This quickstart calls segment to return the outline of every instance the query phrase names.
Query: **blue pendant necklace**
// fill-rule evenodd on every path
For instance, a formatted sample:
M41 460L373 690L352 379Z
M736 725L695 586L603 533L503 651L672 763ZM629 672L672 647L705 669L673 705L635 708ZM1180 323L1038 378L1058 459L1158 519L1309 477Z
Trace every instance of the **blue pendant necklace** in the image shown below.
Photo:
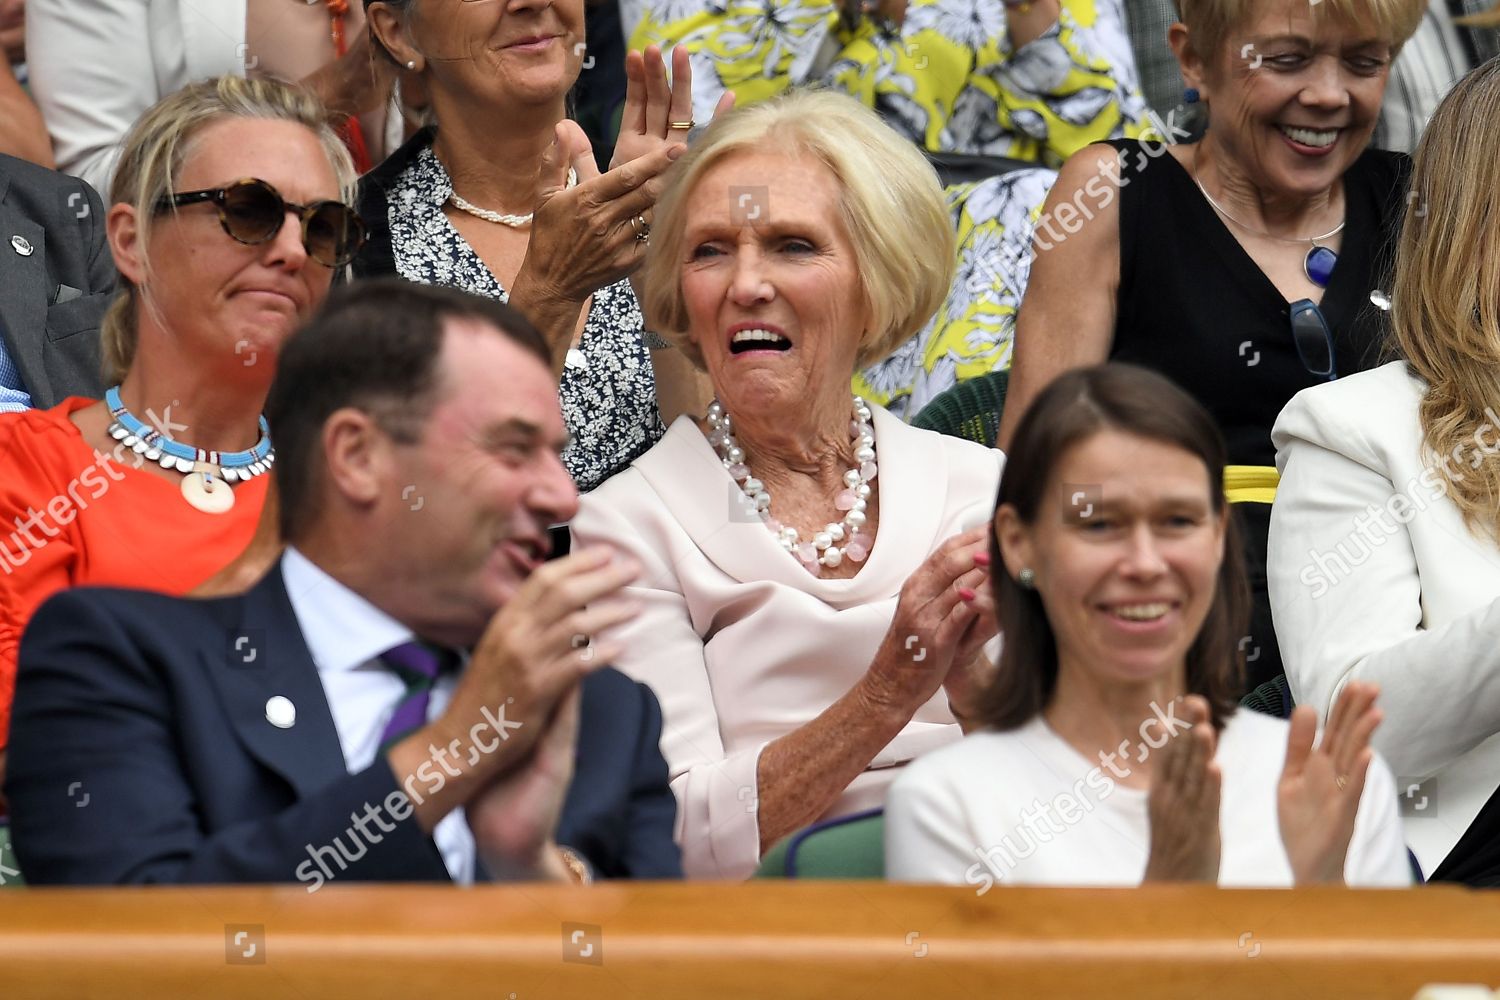
M1211 197L1199 178L1197 151L1195 149L1193 179L1205 199L1216 212L1241 229L1262 237L1289 244L1309 243L1310 247L1303 259L1303 270L1309 281L1321 288L1327 288L1338 259L1337 253L1329 247L1319 245L1320 241L1330 239L1340 233L1346 226L1342 220L1338 226L1326 233L1308 238L1289 239L1273 235L1246 225L1233 217Z
M234 506L234 498L231 483L247 481L270 470L274 460L274 450L270 441L268 424L263 415L259 421L260 439L252 449L233 453L223 453L197 448L175 441L162 429L149 427L128 411L120 399L118 385L105 392L105 401L113 419L109 427L110 436L146 459L157 462L165 469L172 469L185 474L181 490L189 504L206 513L224 513Z

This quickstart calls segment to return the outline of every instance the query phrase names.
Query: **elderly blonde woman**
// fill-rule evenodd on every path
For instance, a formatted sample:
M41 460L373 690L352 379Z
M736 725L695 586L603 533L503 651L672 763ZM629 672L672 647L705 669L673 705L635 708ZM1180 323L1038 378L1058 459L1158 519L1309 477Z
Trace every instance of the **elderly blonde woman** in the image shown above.
M880 804L894 769L931 748L959 739L971 678L987 672L984 644L996 634L987 596L983 526L1003 460L997 451L911 428L849 392L850 373L901 344L940 303L951 275L953 238L937 180L919 152L852 99L828 92L799 92L740 111L713 125L676 165L660 202L644 275L646 316L707 372L718 397L701 419L681 416L655 447L584 501L572 525L576 544L611 543L641 563L640 616L621 631L619 668L654 687L664 706L664 749L679 807L678 838L691 876L743 878L778 839L814 821Z
M696 105L706 110L719 92L731 92L745 105L794 87L819 84L843 91L875 110L917 147L934 153L993 158L989 170L1010 172L978 182L956 183L945 190L957 238L957 275L942 306L922 328L888 357L862 368L854 390L910 420L936 395L961 381L1010 365L1016 311L1026 286L1030 222L1064 159L1091 142L1143 133L1146 111L1128 38L1123 0L779 0L773 4L737 4L714 0L623 0L622 10L632 49L654 44L692 52Z
M1421 18L1427 0L1180 0L1181 16L1169 35L1193 99L1208 107L1209 130L1198 144L1154 147L1127 140L1087 148L1065 164L1037 226L1036 257L1018 321L1016 356L999 442L1003 448L1032 398L1061 371L1110 359L1133 362L1163 373L1196 398L1215 418L1230 450L1226 485L1246 527L1247 560L1256 605L1245 641L1251 687L1282 673L1265 591L1265 539L1276 482L1270 429L1280 409L1298 390L1370 367L1376 360L1382 315L1372 302L1403 204L1408 158L1367 148L1380 109L1390 64Z
M1493 60L1461 81L1439 107L1416 152L1411 197L1397 251L1391 320L1399 361L1297 395L1280 415L1273 433L1282 480L1271 522L1269 574L1271 599L1293 695L1326 716L1347 684L1378 682L1388 718L1374 741L1397 772L1407 838L1428 878L1500 886L1500 648L1494 639L1500 624L1500 394L1494 375L1500 363L1500 211L1494 196L1500 177L1500 64Z
M241 552L256 530L274 454L261 413L281 343L324 299L335 271L352 259L362 232L350 204L356 177L348 154L314 97L282 83L226 77L186 87L149 110L126 139L115 178L106 230L122 286L101 327L107 392L103 401L73 397L48 410L0 415L0 523L16 529L0 540L0 746L8 726L18 642L34 610L57 590L82 584L139 587L180 594L204 581Z

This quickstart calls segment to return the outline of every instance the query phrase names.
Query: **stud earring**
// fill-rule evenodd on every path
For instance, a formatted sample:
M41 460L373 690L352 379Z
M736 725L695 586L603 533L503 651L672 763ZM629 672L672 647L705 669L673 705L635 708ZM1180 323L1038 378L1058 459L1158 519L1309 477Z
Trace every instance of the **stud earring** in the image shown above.
M409 70L415 70L416 66L415 60L408 60L405 67Z
M1199 102L1201 98L1200 92L1197 88L1189 87L1184 90L1184 103L1191 105Z
M1017 581L1021 588L1027 590L1035 590L1035 572L1030 568L1022 568L1018 574Z

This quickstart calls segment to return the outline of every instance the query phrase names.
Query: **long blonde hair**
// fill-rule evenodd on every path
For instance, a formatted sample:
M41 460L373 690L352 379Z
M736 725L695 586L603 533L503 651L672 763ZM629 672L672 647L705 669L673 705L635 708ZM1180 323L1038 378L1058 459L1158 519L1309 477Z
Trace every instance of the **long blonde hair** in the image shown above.
M1484 461L1489 448L1474 449L1486 425L1500 432L1486 411L1500 411L1500 211L1495 192L1500 189L1500 60L1492 60L1460 81L1441 103L1431 119L1415 153L1412 182L1395 264L1391 320L1397 350L1428 387L1418 410L1425 445L1437 459L1446 491L1471 529L1500 539L1500 461ZM1471 462L1458 461L1471 453Z
M193 146L192 140L206 126L226 118L282 120L302 124L317 134L339 184L341 200L352 203L358 178L351 157L329 122L329 115L319 100L305 89L270 79L251 79L235 76L224 76L191 84L166 97L145 112L125 138L110 191L110 204L125 203L136 208L138 240L142 259L147 259L157 202L173 192L174 181ZM104 384L120 383L133 360L138 336L137 316L140 308L155 308L148 295L121 274L117 293L100 325Z

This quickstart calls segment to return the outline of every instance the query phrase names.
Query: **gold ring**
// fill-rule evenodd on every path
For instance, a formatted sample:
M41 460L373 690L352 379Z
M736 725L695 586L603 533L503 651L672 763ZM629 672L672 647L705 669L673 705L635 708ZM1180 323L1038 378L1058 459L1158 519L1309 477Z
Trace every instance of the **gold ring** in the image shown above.
M1345 775L1337 775L1335 778L1335 783L1340 792L1346 788L1348 779Z
M650 224L645 220L643 215L638 215L630 221L635 233L635 239L639 242L645 243L649 237L651 229Z
M690 130L696 126L696 122L692 119L685 121L679 121L669 122L669 129L675 129Z

